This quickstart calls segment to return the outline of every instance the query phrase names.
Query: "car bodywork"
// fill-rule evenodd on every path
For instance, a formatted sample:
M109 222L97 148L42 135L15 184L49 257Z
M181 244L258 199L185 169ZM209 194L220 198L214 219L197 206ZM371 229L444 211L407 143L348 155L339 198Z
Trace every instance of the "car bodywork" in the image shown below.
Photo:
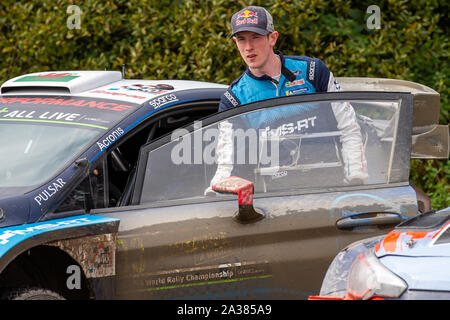
M428 206L408 183L410 157L433 158L448 158L448 126L438 126L439 95L430 89L416 84L394 82L397 87L379 79L339 79L344 90L352 91L354 83L359 83L359 92L330 93L287 97L259 102L217 114L218 101L227 86L189 81L126 80L117 72L69 71L39 73L17 77L4 83L1 88L0 124L87 128L96 132L79 150L50 169L39 169L43 176L53 169L45 180L28 186L15 185L14 172L2 171L2 180L12 184L0 188L0 273L0 284L3 291L19 287L41 287L59 292L66 298L146 299L197 298L201 299L254 298L306 298L317 291L330 260L345 246L356 240L385 233L392 226L417 215L419 206ZM342 165L319 162L302 168L302 163L296 163L302 180L277 185L285 170L264 176L261 168L241 169L254 184L253 206L263 217L245 224L235 218L238 206L235 195L206 196L202 193L209 185L216 164L197 162L196 151L200 150L200 159L211 149L207 133L217 132L220 123L294 106L326 108L331 104L350 101L359 115L358 121L364 136L371 181L362 185L327 184L334 174L328 174L319 179L318 172L337 172ZM294 149L320 148L320 138L336 135L325 132L316 136L292 135L287 140L300 139ZM78 265L82 271L82 289L67 288L68 266ZM20 152L27 153L38 136L33 134ZM299 129L301 122L296 125L274 122L278 128ZM303 122L305 114L299 107L295 116ZM193 163L183 163L187 154L192 155ZM314 141L306 148L302 141ZM251 127L242 126L244 133Z
M450 247L449 243L450 223L450 207L437 212L433 211L420 215L399 225L385 236L379 237L376 241L372 240L348 246L346 255L356 257L352 262L346 281L347 286L345 296L330 296L310 297L310 299L344 299L348 300L361 299L382 299L419 300L430 299L434 300L443 299L448 300L450 296L450 285L449 281L450 269ZM330 287L325 281L322 288ZM362 246L366 248L361 250Z

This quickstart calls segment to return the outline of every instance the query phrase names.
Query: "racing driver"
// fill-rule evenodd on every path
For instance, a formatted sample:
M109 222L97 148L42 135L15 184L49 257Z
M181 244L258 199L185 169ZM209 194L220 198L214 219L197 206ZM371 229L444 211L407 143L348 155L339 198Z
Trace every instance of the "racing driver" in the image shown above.
M265 99L283 96L307 93L324 92L338 92L340 88L332 73L320 59L303 56L285 56L279 51L274 51L274 47L278 37L278 33L274 28L272 16L264 7L250 6L239 11L232 16L231 23L232 31L231 35L247 67L246 71L232 83L222 97L219 106L219 112L245 104ZM332 110L337 123L337 128L341 133L341 151L344 164L344 183L349 184L368 183L368 175L361 134L353 107L348 103L332 103ZM232 123L227 120L219 124L219 140L216 151L218 167L210 185L211 185L232 174L233 166L232 159L233 147L231 138ZM206 191L211 191L211 186Z

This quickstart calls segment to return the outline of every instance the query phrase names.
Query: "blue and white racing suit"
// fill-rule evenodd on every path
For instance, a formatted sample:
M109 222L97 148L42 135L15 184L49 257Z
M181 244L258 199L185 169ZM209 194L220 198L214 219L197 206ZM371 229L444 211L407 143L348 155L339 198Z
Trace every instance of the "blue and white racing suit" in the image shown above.
M306 93L327 92L338 92L340 88L332 73L321 60L303 56L285 56L280 52L276 52L280 57L282 66L280 79L277 81L266 75L258 77L252 74L248 68L241 76L232 83L222 97L219 106L219 112L249 103L272 98ZM337 124L336 128L340 131L341 154L344 165L344 182L349 184L355 181L368 183L368 174L361 133L353 107L348 103L331 103L332 110ZM231 175L233 168L232 123L225 121L219 124L220 135L216 151L218 167L215 175L211 182L211 186L222 179Z
M277 81L266 75L258 77L252 74L248 68L241 76L232 83L221 99L219 107L219 111L223 111L227 109L240 106L240 105L271 98L307 93L339 91L339 87L332 74L326 66L321 60L315 58L290 56L283 56L282 52L276 51L280 58L282 66L280 79Z

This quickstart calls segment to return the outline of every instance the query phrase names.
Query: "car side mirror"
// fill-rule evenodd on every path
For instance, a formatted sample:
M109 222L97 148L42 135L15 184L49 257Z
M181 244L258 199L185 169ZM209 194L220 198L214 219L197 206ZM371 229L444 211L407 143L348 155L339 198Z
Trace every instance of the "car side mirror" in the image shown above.
M211 187L215 192L227 194L238 194L238 201L239 209L237 213L235 214L234 219L241 223L250 223L258 221L264 218L264 214L257 211L255 209L253 206L253 201L254 187L253 182L243 179L239 177L232 176L223 179L218 182Z

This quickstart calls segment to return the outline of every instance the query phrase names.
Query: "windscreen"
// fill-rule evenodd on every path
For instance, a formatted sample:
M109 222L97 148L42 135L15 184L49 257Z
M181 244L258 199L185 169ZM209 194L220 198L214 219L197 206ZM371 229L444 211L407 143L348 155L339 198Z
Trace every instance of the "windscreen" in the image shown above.
M49 179L62 169L90 143L99 134L99 130L74 127L52 126L48 125L36 124L4 123L0 123L0 135L2 142L0 150L0 187L28 187L41 184Z
M94 98L63 96L1 96L0 101L0 135L1 139L0 152L0 188L11 188L16 187L28 189L46 182L71 163L97 139L103 135L126 115L134 111L136 105L123 102Z

